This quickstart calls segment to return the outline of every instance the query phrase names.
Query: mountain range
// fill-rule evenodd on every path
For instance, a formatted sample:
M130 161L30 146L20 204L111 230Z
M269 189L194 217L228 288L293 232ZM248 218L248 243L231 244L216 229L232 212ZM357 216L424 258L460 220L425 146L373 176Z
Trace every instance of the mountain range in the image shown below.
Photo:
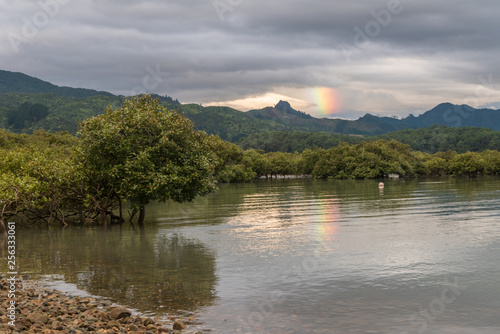
M476 109L466 105L455 105L448 103L443 103L418 116L411 115L402 119L375 116L369 113L356 120L318 118L294 109L287 101L279 101L275 106L243 112L227 107L206 107L196 104L182 104L168 96L153 95L168 107L178 109L193 121L196 128L219 136L224 139L234 142L253 134L274 131L290 131L325 132L363 136L373 136L406 129L416 129L429 127L433 125L445 125L449 127L483 127L500 131L500 110L484 109ZM49 131L66 131L76 134L79 121L104 113L107 106L118 107L126 97L106 92L80 88L60 87L39 79L20 73L0 70L0 127L15 132L31 132L38 129L45 129Z
M454 105L450 103L443 103L428 111L423 114L416 117L412 115L402 119L391 117L385 117L375 116L369 113L356 120L352 120L321 118L315 118L302 112L294 110L287 101L281 101L274 107L269 107L257 110L251 110L247 113L259 119L272 121L290 126L296 129L332 132L344 134L373 135L377 135L407 129L412 129L425 128L434 125L445 125L449 127L483 127L490 128L494 130L500 130L500 110L484 109L476 109L466 105Z
M28 75L22 73L0 70L0 93L38 93L55 94L64 97L77 97L81 98L99 95L108 96L113 96L113 94L107 92L81 88L61 87Z

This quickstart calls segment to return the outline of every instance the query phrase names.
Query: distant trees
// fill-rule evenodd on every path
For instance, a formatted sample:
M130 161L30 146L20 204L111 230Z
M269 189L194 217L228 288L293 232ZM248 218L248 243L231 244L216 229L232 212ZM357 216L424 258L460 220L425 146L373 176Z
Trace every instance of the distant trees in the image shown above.
M321 148L326 149L337 146L342 142L352 144L356 144L362 141L364 137L338 134L337 133L319 132L289 131L274 131L270 132L266 132L253 134L243 138L238 141L238 145L245 149L255 149L262 150L266 152L289 152L287 153L301 152L307 149Z
M500 131L495 131L488 128L466 127L459 128L435 125L427 128L404 130L374 137L367 140L382 139L388 140L394 139L400 142L410 145L412 149L432 154L437 152L456 151L457 153L474 152L480 152L486 150L496 150L500 149Z
M290 153L280 152L260 153L254 150L243 151L232 144L227 143L235 154L232 159L226 159L220 165L223 170L230 171L219 175L219 180L225 182L239 182L262 176L275 177L281 175L309 175L319 179L331 178L338 179L361 179L380 178L392 173L405 177L450 175L459 176L496 175L500 173L500 152L490 150L479 153L473 152L458 154L453 151L439 152L432 155L427 153L413 150L409 145L393 140L378 140L376 141L365 141L355 145L341 143L337 146L327 149L317 148L313 150L307 148L301 153ZM247 160L246 164L242 165L243 157L250 152L261 158ZM258 168L255 161L259 161Z
M386 141L380 140L375 142L366 142L356 145L341 144L337 147L324 151L318 158L312 171L312 175L317 178L337 178L341 179L350 178L378 178L388 174L398 174L402 176L410 176L415 175L415 159L409 146L395 141Z
M123 97L99 95L78 98L74 97L65 97L52 94L35 94L5 93L0 95L0 128L5 128L15 133L32 133L37 130L42 129L52 132L57 132L66 131L76 136L79 121L98 115L103 113L107 106L111 105L118 107L124 101Z
M453 157L448 163L448 173L453 175L460 176L466 175L467 176L476 176L483 173L486 166L485 167L484 161L479 153L473 152L467 152L463 154L458 154Z
M25 102L19 106L19 108L11 110L7 115L7 125L11 126L15 129L21 129L26 127L30 127L32 123L36 123L49 115L49 108L43 104L37 103L31 103Z
M275 177L279 175L298 175L298 165L299 155L290 153L282 152L272 152L265 155L269 161L268 166L268 173L271 177Z
M239 140L238 145L245 149L258 149L267 152L302 152L307 149L321 148L326 149L336 147L341 143L357 144L364 141L393 140L409 145L414 150L432 154L439 152L454 151L458 153L473 152L480 152L486 150L500 150L500 131L496 131L486 128L477 128L473 127L455 128L434 125L428 128L403 130L373 137L354 136L325 132L281 131L258 133L252 134Z

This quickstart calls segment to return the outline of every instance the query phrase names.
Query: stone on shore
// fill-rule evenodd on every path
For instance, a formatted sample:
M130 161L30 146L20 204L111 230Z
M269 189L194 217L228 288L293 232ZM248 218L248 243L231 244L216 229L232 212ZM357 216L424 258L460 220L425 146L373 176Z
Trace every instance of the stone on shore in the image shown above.
M173 329L176 330L182 330L186 328L187 326L179 320L176 320L173 325Z
M128 310L124 308L117 307L110 310L110 317L113 319L117 319L130 317L131 316L131 312Z
M30 322L33 323L37 323L37 322L45 324L47 323L49 319L47 315L46 314L36 313L32 313L28 315L26 319Z
M70 297L59 291L38 287L32 283L28 284L20 278L16 283L16 288L14 300L16 306L15 313L15 327L10 324L8 308L12 299L8 297L10 285L5 278L0 277L0 333L4 334L19 333L38 333L49 334L78 333L97 333L108 334L137 333L148 334L169 333L173 330L177 333L194 333L194 331L188 331L185 323L190 323L192 317L169 317L164 324L158 319L133 315L131 311L122 307L112 306L111 302L104 300L97 301L93 298L81 297ZM184 311L183 316L189 315L189 311ZM164 326L168 325L174 329L168 329Z

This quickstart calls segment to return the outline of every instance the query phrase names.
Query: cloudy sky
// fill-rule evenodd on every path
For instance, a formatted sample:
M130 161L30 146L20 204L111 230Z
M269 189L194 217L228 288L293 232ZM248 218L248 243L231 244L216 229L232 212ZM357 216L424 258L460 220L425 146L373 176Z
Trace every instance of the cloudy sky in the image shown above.
M205 105L227 105L243 110L273 105L281 99L287 100L296 108L316 116L329 117L357 118L365 113L406 116L410 113L419 114L442 102L500 108L500 3L496 0L420 0L361 0L351 1L329 0L134 0L0 0L0 69L22 72L59 85L90 88L128 95L147 91Z

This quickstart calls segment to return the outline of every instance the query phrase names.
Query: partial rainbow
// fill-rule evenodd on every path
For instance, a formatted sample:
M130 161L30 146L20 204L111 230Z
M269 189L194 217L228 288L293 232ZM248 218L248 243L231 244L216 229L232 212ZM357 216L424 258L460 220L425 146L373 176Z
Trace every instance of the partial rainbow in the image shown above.
M338 93L336 89L325 87L316 87L312 89L312 98L315 104L317 105L319 113L323 115L331 115L339 112L341 104L340 102L340 98Z
M319 240L324 246L333 242L338 231L338 225L340 217L338 206L335 200L329 199L320 199L317 204L319 211L317 218L316 227L316 233Z

